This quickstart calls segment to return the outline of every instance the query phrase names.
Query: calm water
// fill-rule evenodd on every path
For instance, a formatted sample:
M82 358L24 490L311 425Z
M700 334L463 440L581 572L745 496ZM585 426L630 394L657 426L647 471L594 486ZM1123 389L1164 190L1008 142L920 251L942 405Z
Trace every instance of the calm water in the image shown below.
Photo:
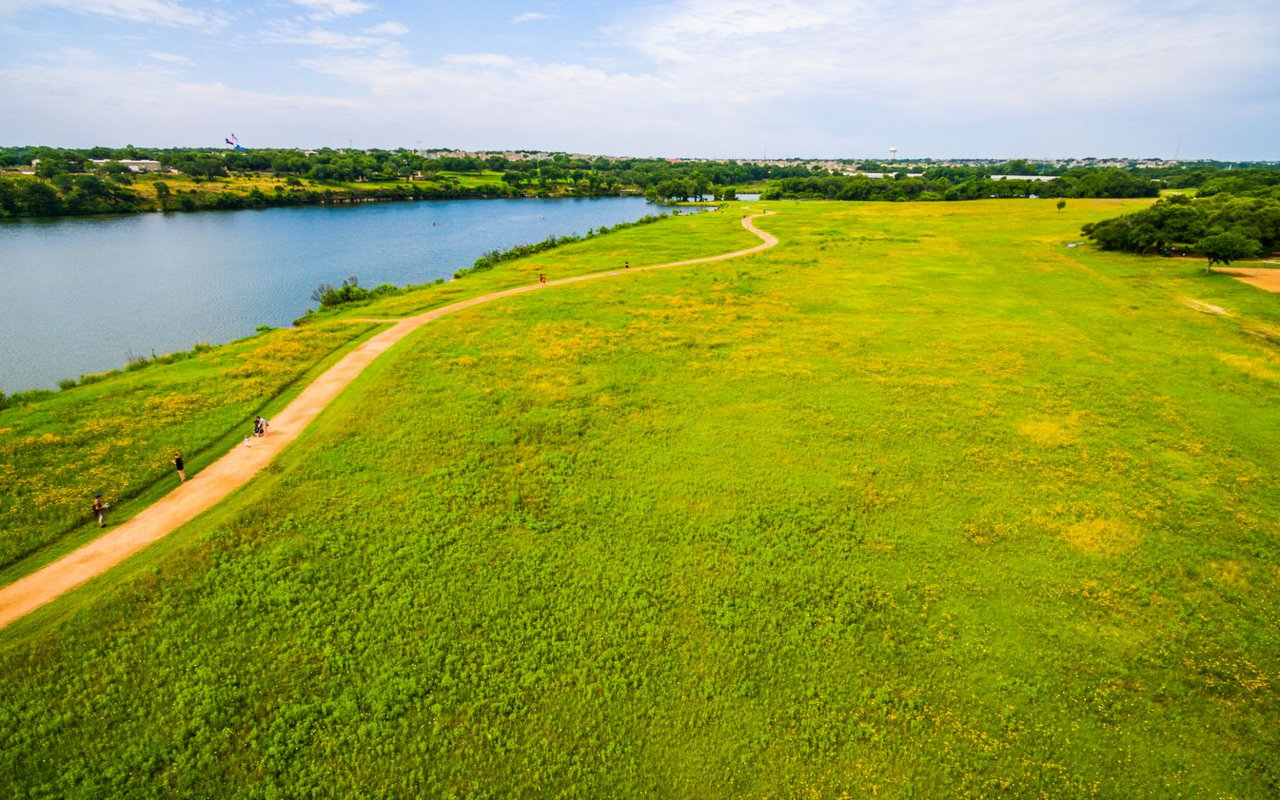
M417 284L448 277L486 251L633 220L659 211L640 198L439 201L115 217L4 221L0 226L0 392L56 386L57 380L124 366L128 353L146 356L187 349L197 342L217 343L252 334L256 325L286 326L314 305L309 293L321 282L337 285L348 275L357 275L362 286Z

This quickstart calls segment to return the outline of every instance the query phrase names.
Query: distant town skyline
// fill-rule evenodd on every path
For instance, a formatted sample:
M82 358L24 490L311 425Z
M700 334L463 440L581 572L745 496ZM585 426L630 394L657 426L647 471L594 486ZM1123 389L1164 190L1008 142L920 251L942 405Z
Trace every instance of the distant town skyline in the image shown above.
M572 0L483 4L380 2L369 0L278 0L234 6L215 0L0 0L0 145L181 147L220 145L233 131L245 147L458 148L468 150L538 149L611 155L705 158L887 158L894 147L899 159L1112 157L1239 161L1280 160L1280 6L1248 0L1157 2L1150 0L966 0L801 0L628 2Z

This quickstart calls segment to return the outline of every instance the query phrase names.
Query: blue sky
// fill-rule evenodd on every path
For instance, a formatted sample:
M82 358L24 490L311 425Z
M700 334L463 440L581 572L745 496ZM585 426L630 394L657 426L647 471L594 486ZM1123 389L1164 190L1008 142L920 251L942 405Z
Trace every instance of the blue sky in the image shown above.
M340 146L552 149L604 154L703 157L882 157L895 145L901 158L1113 156L1280 160L1280 3L1270 0L730 0L463 2L348 0L0 0L0 144L185 146L217 145L233 131L247 147Z

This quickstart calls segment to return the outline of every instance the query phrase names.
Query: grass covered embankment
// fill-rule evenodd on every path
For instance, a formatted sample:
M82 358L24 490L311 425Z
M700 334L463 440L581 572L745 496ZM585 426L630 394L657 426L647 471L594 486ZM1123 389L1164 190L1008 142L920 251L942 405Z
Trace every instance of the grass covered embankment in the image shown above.
M98 534L90 508L94 494L101 492L112 507L108 520L116 524L152 502L178 480L171 461L175 452L183 452L189 478L250 430L250 421L256 413L270 413L315 366L377 326L372 323L332 323L275 331L217 347L202 346L121 372L101 376L58 393L32 393L36 400L0 410L0 506L0 583L7 583ZM22 559L44 548L51 550L26 564Z
M1277 788L1277 557L1280 364L1272 345L1242 329L1239 318L1271 314L1257 291L1218 276L1192 282L1181 264L1063 247L1083 222L1114 215L1125 203L1075 201L1060 215L1049 202L908 205L778 204L779 215L759 222L784 243L752 258L555 287L437 321L370 368L272 472L174 538L173 554L127 581L99 580L77 617L46 633L35 620L0 652L0 786L13 795L767 796L1270 797ZM1199 314L1177 299L1204 287L1239 319Z

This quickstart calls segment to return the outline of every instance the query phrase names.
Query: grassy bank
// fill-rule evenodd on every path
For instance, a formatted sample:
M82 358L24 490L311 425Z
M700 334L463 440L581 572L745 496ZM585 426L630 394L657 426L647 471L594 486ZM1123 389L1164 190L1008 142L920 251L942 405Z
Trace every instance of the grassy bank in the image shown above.
M518 261L502 263L499 268L468 274L464 279L426 286L412 292L376 300L353 307L341 307L318 315L316 319L408 316L470 297L537 282L542 273L551 280L613 269L624 269L626 265L639 266L698 258L755 246L760 240L740 226L740 220L747 212L737 207L720 211L668 216L655 223L624 228L600 237L560 247Z
M6 486L0 501L0 583L8 583L51 558L94 537L98 530L90 512L93 495L100 491L112 506L109 518L114 524L125 520L178 482L171 461L175 451L183 452L190 477L248 432L254 414L272 412L313 368L374 327L371 323L329 323L295 330L278 330L218 347L202 347L169 363L145 365L0 411L0 481Z
M1276 298L1217 275L1193 281L1189 265L1065 247L1083 223L1136 207L1119 201L968 204L768 204L780 213L762 222L783 244L747 259L593 281L512 298L435 322L367 370L272 471L170 541L162 557L86 588L73 618L46 632L38 614L0 649L0 791L14 796L1099 797L1271 798L1280 788L1280 649L1276 531L1280 529L1280 362L1273 345L1247 328L1272 324ZM604 240L578 252L584 272L617 266ZM1213 301L1235 317L1195 312L1183 300Z

